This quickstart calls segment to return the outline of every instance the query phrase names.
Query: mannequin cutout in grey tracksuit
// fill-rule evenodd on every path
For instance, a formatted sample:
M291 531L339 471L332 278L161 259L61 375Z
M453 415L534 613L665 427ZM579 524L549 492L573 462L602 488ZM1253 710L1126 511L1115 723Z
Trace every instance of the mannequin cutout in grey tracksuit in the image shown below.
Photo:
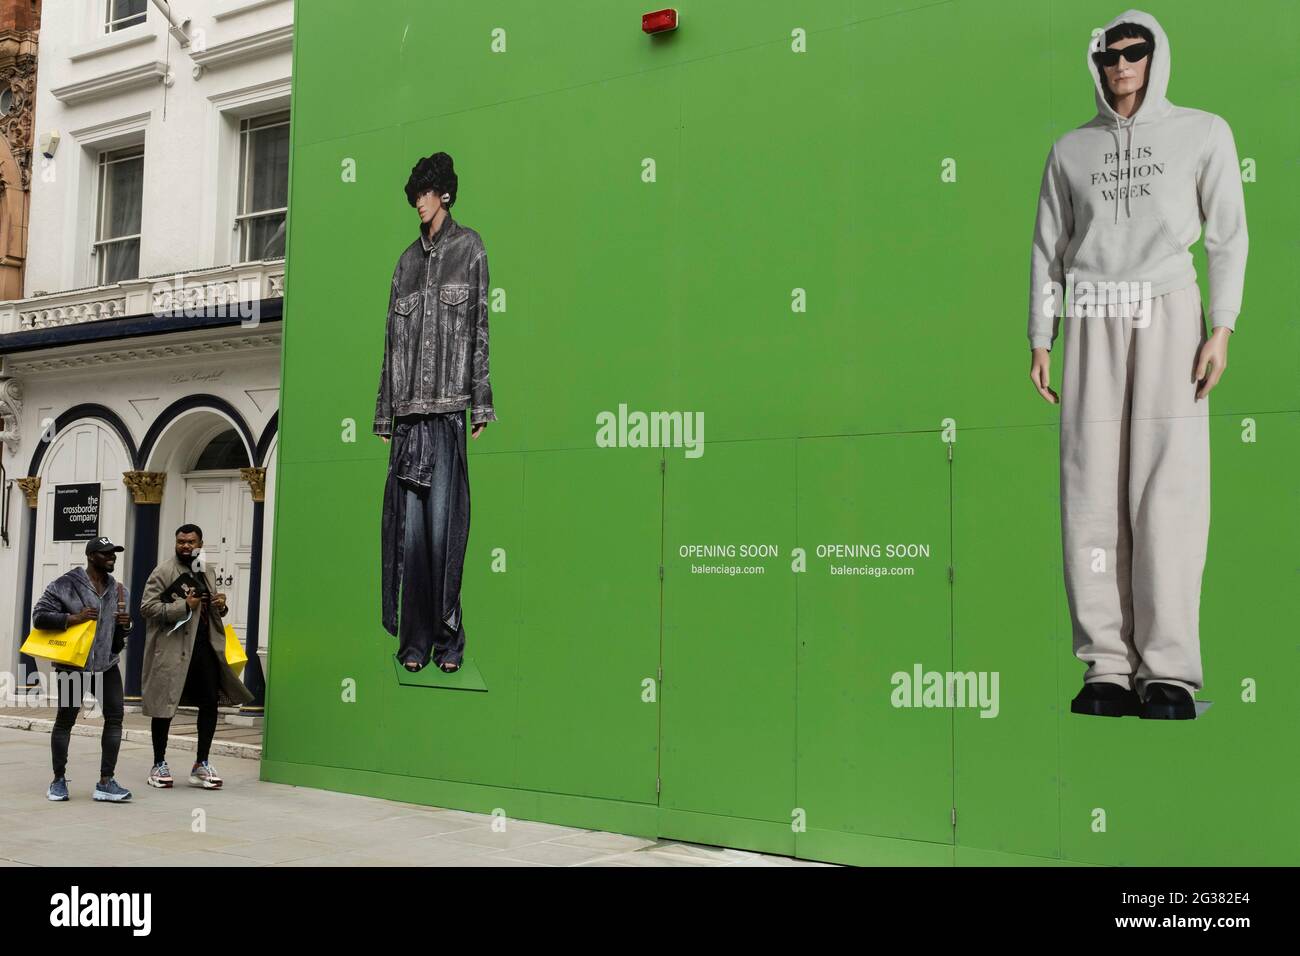
M1042 183L1031 255L1030 348L1050 348L1064 321L1064 357L1061 382L1060 479L1064 567L1076 656L1089 665L1085 681L1107 681L1141 692L1148 681L1160 681L1194 692L1202 687L1198 618L1210 511L1208 399L1197 400L1193 372L1207 331L1189 247L1205 228L1212 326L1233 329L1241 304L1247 248L1244 200L1234 136L1218 115L1173 105L1166 99L1171 63L1169 39L1153 16L1130 9L1102 30L1126 22L1144 25L1155 37L1142 103L1130 118L1113 111L1091 52L1104 46L1096 36L1085 54L1099 110L1093 120L1061 136L1048 155Z

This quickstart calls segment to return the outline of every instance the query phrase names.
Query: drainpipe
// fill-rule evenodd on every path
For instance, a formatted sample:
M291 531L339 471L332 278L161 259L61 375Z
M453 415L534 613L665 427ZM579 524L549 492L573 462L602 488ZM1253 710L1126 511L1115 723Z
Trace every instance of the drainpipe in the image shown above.
M171 11L169 0L153 0L153 2L169 23L169 31L182 47L187 47L190 43L189 28L190 20L186 18L178 23Z

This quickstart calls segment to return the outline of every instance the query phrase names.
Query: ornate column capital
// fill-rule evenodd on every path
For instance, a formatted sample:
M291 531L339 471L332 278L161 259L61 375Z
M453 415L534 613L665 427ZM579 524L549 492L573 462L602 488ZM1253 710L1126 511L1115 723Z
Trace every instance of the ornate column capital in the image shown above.
M123 473L124 484L130 489L134 504L160 504L167 475L165 472L129 471Z
M262 467L246 467L240 469L241 478L249 484L253 501L260 503L265 501L265 490L266 468Z
M15 480L16 484L21 488L25 496L28 507L33 509L37 508L38 502L38 494L41 481L40 476L34 477L20 477Z

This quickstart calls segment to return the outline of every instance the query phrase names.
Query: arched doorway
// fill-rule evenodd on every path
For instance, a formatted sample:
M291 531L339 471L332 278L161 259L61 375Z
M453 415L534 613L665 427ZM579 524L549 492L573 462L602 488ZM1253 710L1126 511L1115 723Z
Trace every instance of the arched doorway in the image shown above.
M126 541L128 499L122 475L132 468L131 460L118 435L104 423L93 419L82 419L69 424L57 434L40 464L40 482L33 556L33 594L38 597L50 582L72 568L85 563L85 540L56 540L55 501L58 486L98 485L96 534L108 536L119 544ZM124 568L119 567L119 577L124 577Z
M142 451L146 470L168 474L160 508L157 554L160 560L174 553L174 529L189 522L202 528L207 567L227 597L231 612L224 622L233 626L240 641L245 642L251 595L250 586L254 541L254 510L250 487L239 472L250 465L253 452L246 426L232 409L197 404L161 419L151 428Z

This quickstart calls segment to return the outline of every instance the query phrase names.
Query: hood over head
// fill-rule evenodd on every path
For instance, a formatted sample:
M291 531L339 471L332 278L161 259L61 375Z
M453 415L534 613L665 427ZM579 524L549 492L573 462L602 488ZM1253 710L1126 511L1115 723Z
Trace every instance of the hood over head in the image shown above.
M1115 219L1118 223L1119 192L1125 192L1125 213L1131 216L1128 195L1128 179L1120 177L1121 159L1131 168L1133 126L1152 124L1165 116L1173 109L1166 96L1171 72L1171 54L1169 40L1155 17L1141 10L1130 9L1112 19L1100 32L1089 39L1085 57L1087 68L1092 78L1098 113L1090 125L1105 125L1111 128L1116 141L1116 198ZM1122 23L1132 23L1149 29L1154 39L1154 49L1149 60L1142 102L1131 117L1121 117L1108 103L1105 77L1093 60L1092 54L1105 48L1105 32ZM1127 130L1126 145L1121 146L1119 135L1121 129Z

